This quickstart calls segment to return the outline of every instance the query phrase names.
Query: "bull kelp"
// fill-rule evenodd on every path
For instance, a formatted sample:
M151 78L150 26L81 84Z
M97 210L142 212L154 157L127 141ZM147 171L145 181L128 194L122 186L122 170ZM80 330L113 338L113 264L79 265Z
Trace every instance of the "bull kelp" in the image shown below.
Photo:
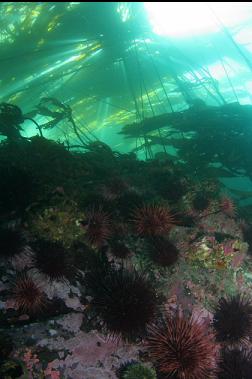
M125 379L167 378L182 379L251 379L252 297L252 159L252 56L252 3L94 2L1 2L0 8L0 280L0 377L4 379Z

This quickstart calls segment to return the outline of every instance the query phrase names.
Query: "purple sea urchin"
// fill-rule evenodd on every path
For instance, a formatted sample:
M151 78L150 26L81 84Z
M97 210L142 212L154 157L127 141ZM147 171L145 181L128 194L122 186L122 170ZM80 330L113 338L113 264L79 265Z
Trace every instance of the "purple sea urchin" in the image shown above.
M109 244L111 254L116 257L118 258L122 258L123 259L128 257L131 253L130 249L126 246L124 242L117 240L111 240Z
M61 244L57 242L53 242L45 240L38 240L33 244L33 248L35 253L34 262L34 266L51 281L54 280L62 280L71 279L75 274L75 270L72 264L72 260L69 253L64 248Z
M156 294L149 280L143 275L135 271L129 271L124 268L118 270L111 268L107 268L98 276L96 270L87 276L87 284L93 299L91 304L95 312L102 320L105 327L110 334L116 337L121 337L125 340L132 340L144 334L146 329L146 325L151 321L155 313L157 301Z
M251 379L252 367L252 352L244 349L224 349L221 354L221 358L219 368L218 379Z
M233 345L238 343L244 343L248 342L249 337L252 337L252 304L250 300L240 295L236 295L228 298L221 298L219 301L214 313L213 325L216 331L217 341Z
M167 267L173 265L178 259L179 253L177 249L171 242L167 240L162 237L154 237L148 241L148 247L149 253L152 259L156 264L160 266Z

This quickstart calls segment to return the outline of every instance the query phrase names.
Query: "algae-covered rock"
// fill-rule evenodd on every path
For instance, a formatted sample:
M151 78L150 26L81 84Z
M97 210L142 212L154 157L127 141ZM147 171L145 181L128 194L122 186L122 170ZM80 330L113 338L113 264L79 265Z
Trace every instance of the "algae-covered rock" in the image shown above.
M122 378L123 379L156 379L157 377L155 371L152 369L147 367L140 364L135 364L137 365L132 365L123 373Z

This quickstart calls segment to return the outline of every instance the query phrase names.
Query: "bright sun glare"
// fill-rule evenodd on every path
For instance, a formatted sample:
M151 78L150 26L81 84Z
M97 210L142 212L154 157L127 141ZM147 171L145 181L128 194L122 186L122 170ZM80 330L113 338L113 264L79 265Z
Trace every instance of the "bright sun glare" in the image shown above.
M154 33L165 36L184 37L189 35L193 35L217 32L221 28L219 21L228 27L233 26L252 17L252 3L244 2L228 2L230 3L222 2L145 2L145 5Z

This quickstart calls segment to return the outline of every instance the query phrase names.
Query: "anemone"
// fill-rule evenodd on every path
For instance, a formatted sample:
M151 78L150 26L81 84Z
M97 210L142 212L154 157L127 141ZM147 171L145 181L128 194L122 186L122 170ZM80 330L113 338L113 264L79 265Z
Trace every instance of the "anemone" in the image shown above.
M228 216L230 217L234 217L236 214L236 207L233 201L233 200L228 197L223 197L220 202L220 210Z
M150 354L151 359L160 374L166 378L187 379L201 379L212 378L216 369L215 354L216 349L214 339L214 335L208 331L204 325L198 321L192 318L188 319L182 316L177 316L173 318L168 316L164 316L156 324L149 326L149 334L147 340L147 344Z

